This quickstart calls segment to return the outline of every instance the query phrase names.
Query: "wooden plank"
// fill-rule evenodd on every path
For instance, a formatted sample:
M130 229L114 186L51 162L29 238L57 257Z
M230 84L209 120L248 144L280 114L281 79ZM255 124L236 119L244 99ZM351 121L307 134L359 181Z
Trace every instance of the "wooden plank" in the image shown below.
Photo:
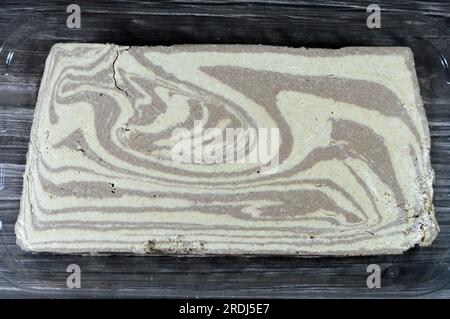
M59 41L113 42L126 45L147 45L193 43L236 43L323 47L336 47L348 45L410 45L417 56L418 74L432 135L432 164L436 174L434 203L441 232L431 248L415 249L404 256L335 258L304 260L292 258L190 258L156 257L145 260L128 257L83 257L22 254L15 244L13 228L18 212L18 201L9 201L3 196L0 212L5 232L0 234L0 260L2 296L14 286L18 287L14 296L29 296L33 290L35 296L56 296L55 288L64 288L66 277L65 268L73 262L81 265L84 280L81 291L59 290L60 296L92 295L123 296L127 293L114 293L111 289L131 288L129 295L146 297L155 296L213 296L290 297L397 297L428 296L449 297L448 255L449 243L449 198L448 131L450 127L446 102L450 100L442 83L444 72L437 51L448 57L448 18L450 10L448 1L412 1L402 4L385 1L377 1L382 9L382 29L369 31L363 28L366 17L365 4L349 2L326 1L319 5L297 4L275 1L258 2L248 1L221 1L219 7L210 3L178 4L155 2L151 4L134 3L96 4L78 1L85 13L82 30L65 30L66 13L64 4L48 1L31 5L25 1L3 1L0 13L0 21L21 20L30 13L54 17L1 33L2 40L11 32L27 37L24 42L13 41L18 64L8 67L3 63L9 48L4 46L1 56L0 75L0 106L31 109L34 105L45 58L52 44ZM369 290L365 285L367 264L378 263L382 270L382 289ZM25 163L24 153L16 153L12 147L0 150L0 163ZM18 139L7 133L0 136L1 146L5 140L24 149L30 132L26 133ZM6 191L10 185L19 185L22 179L20 170L7 170ZM26 51L38 53L29 59L21 58L21 53ZM26 90L29 81L33 86Z

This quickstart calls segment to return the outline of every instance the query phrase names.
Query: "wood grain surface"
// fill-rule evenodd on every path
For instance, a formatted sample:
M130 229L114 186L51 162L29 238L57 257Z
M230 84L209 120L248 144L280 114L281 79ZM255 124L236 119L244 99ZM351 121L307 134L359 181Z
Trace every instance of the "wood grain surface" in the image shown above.
M368 29L366 25L366 2L348 2L326 1L320 3L269 1L182 1L144 3L115 1L106 3L78 2L82 11L81 29L67 29L66 24L66 3L52 2L2 1L0 14L0 173L4 178L4 185L0 184L0 292L0 297L74 297L91 296L122 297L291 297L449 297L450 236L450 141L450 74L448 69L450 6L447 1L378 2L382 9L380 29ZM346 46L370 46L393 45L409 46L414 51L421 90L430 124L432 165L436 174L434 204L441 231L432 246L415 248L400 256L301 259L292 257L208 257L204 258L170 257L143 258L124 256L56 256L48 254L34 255L22 252L15 244L14 225L18 214L25 160L34 108L45 59L52 44L58 42L107 42L125 45L216 44L257 44L335 48ZM66 286L66 266L77 263L82 269L82 287L71 291ZM379 264L382 271L381 288L372 290L366 286L368 264Z

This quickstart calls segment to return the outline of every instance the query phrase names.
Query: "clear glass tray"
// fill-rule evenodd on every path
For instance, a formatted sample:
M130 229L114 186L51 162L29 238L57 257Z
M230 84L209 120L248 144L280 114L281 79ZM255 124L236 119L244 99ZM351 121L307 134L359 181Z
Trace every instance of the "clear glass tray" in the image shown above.
M0 296L95 297L385 297L450 296L449 290L443 290L450 282L450 74L447 61L450 57L450 32L445 20L432 17L412 8L400 9L381 5L381 28L367 28L366 21L368 15L365 6L317 5L282 3L223 2L219 5L203 2L173 4L156 2L148 4L119 2L115 4L81 4L81 29L69 29L66 24L67 14L65 5L42 6L35 10L16 11L2 4L5 14L0 14L0 88L0 281ZM341 258L250 257L165 257L38 255L22 252L15 243L14 224L18 215L24 167L33 112L46 57L51 46L57 42L91 42L133 45L210 44L256 44L336 48L347 46L409 46L414 52L421 89L432 135L432 164L436 174L434 204L441 232L431 247L415 248L400 256L384 256ZM369 289L366 284L368 264L378 264L381 268L381 289ZM66 283L69 274L65 271L70 263L81 267L81 288L69 289Z

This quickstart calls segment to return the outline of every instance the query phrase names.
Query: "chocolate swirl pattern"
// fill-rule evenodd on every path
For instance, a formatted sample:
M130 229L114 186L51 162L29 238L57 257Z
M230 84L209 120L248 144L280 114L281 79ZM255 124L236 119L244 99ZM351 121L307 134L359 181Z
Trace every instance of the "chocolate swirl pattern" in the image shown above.
M432 201L433 172L429 160L430 138L416 77L412 53L408 48L396 47L325 49L298 49L266 46L214 45L160 47L121 47L114 44L55 44L48 57L36 107L26 168L20 214L16 226L17 242L24 250L37 252L80 253L199 254L357 255L400 253L416 245L429 245L439 231L434 216ZM279 166L277 173L268 175L260 174L258 164L182 164L171 161L172 133L176 127L192 128L194 121L201 121L205 128L278 128L280 133Z

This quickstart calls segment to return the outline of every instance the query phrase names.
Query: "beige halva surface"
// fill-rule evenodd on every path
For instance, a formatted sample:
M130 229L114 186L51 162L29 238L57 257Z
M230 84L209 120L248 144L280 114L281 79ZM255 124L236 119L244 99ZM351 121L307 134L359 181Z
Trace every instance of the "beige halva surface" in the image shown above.
M233 45L216 46L128 47L105 44L57 44L52 49L47 60L36 108L27 160L20 214L16 225L17 243L26 251L64 253L213 254L358 255L400 253L416 245L430 245L438 232L432 205L433 172L430 166L430 138L416 76L412 52L404 47L353 47L336 50ZM192 127L193 120L201 120L204 127L233 128L280 128L279 170L273 174L260 174L259 164L176 164L170 157L172 131L177 127Z

